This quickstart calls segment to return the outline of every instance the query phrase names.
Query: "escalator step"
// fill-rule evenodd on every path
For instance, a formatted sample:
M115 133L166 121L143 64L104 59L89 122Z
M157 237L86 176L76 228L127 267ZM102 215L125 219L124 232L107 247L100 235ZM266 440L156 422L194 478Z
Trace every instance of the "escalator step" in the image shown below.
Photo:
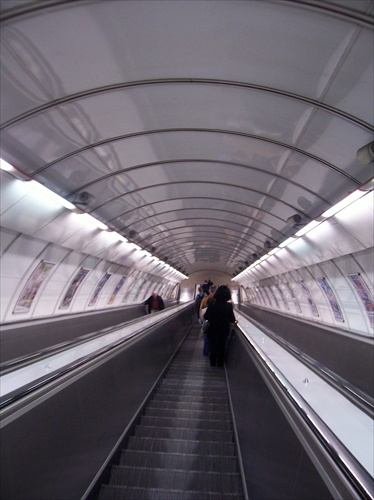
M175 454L197 454L212 455L235 456L235 447L233 442L211 441L206 440L202 441L191 439L187 441L183 439L157 438L130 436L128 441L127 450L133 450L151 452L169 452Z
M123 450L120 458L119 465L125 465L131 467L161 468L165 469L194 470L212 472L237 473L237 460L235 456L208 455L186 454L155 452L151 453L142 451L137 451Z
M238 495L229 493L220 493L218 497L216 492L204 492L193 490L177 490L153 488L141 488L113 485L114 486L103 485L100 492L99 500L238 500Z
M216 410L206 410L198 408L194 409L179 409L174 407L172 408L165 408L161 405L158 407L153 407L147 406L143 414L147 416L174 418L191 419L218 420L231 421L229 409L223 411L219 406Z
M141 425L137 425L133 434L139 437L160 438L180 439L187 440L214 441L232 442L234 438L232 431L226 431L207 429L190 429L167 427L157 427Z
M146 410L151 409L157 409L161 408L167 410L175 410L177 411L182 410L201 411L214 412L221 411L226 413L230 411L228 403L211 403L207 402L185 401L180 401L176 402L170 399L155 398L148 404Z
M182 397L184 402L196 402L204 404L207 403L223 404L227 404L227 399L225 396L221 395L212 396L204 394L205 395L197 394L192 394L191 395L192 391L176 391L172 390L167 392L160 390L154 397L152 401L162 400L163 401L175 401Z
M202 355L202 339L198 328L194 329L186 340L144 409L126 442L126 448L121 451L119 463L111 466L109 485L102 485L98 499L103 500L243 500L243 495L235 444L231 413L224 370L212 369L209 365L209 359Z
M145 415L141 417L139 425L158 427L175 428L192 429L222 431L231 431L232 425L230 420L219 420L204 418L199 419L189 418L174 418L159 416L151 416Z
M186 470L170 469L166 470L158 468L141 468L122 466L112 466L110 484L122 484L128 486L148 488L162 488L180 490L189 490L194 489L198 491L215 492L218 496L222 493L236 493L241 495L241 486L240 477L238 473L209 472L196 470Z

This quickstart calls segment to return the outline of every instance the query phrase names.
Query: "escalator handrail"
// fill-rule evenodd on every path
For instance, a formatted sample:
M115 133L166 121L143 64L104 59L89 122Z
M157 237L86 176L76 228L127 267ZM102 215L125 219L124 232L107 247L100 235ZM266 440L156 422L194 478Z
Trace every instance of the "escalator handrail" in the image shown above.
M300 359L318 375L323 378L346 397L352 401L357 406L364 411L367 415L372 416L374 411L374 401L371 397L325 366L283 338L278 335L273 331L266 327L256 320L240 311L241 314L273 340L299 359Z
M0 364L0 376L11 371L35 362L53 354L55 354L82 344L94 339L114 332L119 329L128 327L135 324L144 319L144 315L122 323L118 323L114 325L77 337L72 340L68 340L43 349L33 353L1 363ZM171 314L176 307L180 308L180 303L167 309ZM155 323L158 315L154 315Z
M109 352L114 350L119 347L124 345L135 338L147 333L156 326L169 320L172 315L171 307L169 315L160 317L158 314L152 316L153 323L141 329L141 331L137 330L130 334L96 350L92 353L86 355L58 369L52 373L47 374L24 386L7 394L0 398L0 411L26 396L85 365L96 360ZM85 342L109 333L107 330L106 332L91 336L88 340L77 342L67 342L64 351L68 348L73 348ZM134 324L144 319L144 317L120 325L120 328ZM112 333L119 328L117 324L117 328L110 329ZM184 308L179 306L177 314ZM190 304L186 303L182 305L187 308ZM57 349L58 354L62 349Z

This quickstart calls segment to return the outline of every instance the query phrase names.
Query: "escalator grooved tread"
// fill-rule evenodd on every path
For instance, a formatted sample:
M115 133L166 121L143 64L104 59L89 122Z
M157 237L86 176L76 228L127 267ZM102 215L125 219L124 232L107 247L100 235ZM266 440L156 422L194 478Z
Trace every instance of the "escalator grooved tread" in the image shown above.
M111 467L109 484L100 486L99 500L214 500L238 500L243 499L242 485L238 465L232 420L224 370L210 367L208 358L202 355L202 339L197 322L194 327L176 355L139 418L120 455L119 464Z

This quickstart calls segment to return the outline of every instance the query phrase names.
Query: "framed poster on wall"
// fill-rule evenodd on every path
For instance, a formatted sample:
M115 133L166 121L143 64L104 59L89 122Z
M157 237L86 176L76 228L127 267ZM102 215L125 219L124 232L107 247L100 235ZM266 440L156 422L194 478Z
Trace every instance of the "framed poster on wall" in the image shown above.
M361 275L358 273L350 275L347 276L353 285L356 292L363 304L369 319L370 325L374 329L374 303L373 296Z
M64 309L69 307L76 292L86 276L89 272L89 270L84 268L81 268L76 275L72 281L66 293L64 298L61 303L59 309Z
M285 296L282 289L279 284L275 284L275 288L277 289L280 296L283 302L284 306L286 310L289 310L289 306Z
M314 316L318 317L319 315L318 310L310 292L304 281L301 281L300 284L301 289L303 292L307 300L311 310L313 316Z
M302 314L302 310L299 302L296 296L290 283L284 283L285 288L287 289L294 302L296 309L298 313Z
M112 293L109 298L108 303L108 305L112 304L114 301L117 295L121 289L127 277L125 276L127 275L123 275L118 282L115 287Z
M33 272L29 278L20 295L18 299L14 308L13 313L24 313L29 311L37 293L40 287L45 280L51 270L55 265L55 263L45 261L41 261Z
M88 306L92 306L96 303L99 296L104 286L111 276L113 274L109 273L105 273L99 281L92 296L89 301Z
M327 280L323 277L316 279L326 296L328 300L334 315L335 319L340 322L344 322L344 318L339 305L337 301L336 297L331 287L327 281Z

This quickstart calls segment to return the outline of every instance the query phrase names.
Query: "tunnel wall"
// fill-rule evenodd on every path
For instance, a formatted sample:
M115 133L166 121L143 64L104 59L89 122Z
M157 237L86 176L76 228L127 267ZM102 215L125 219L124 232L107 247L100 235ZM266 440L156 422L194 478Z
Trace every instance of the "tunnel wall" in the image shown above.
M374 258L373 247L301 268L277 273L277 267L272 268L272 275L252 281L248 278L247 282L241 286L241 293L242 303L296 318L337 329L342 332L350 332L372 338L374 333L373 275L374 267Z
M165 299L177 299L179 288L178 281L147 272L147 266L144 262L144 270L134 266L134 261L121 259L130 265L119 264L111 260L112 255L103 242L97 253L88 254L10 230L1 228L0 237L2 254L0 262L1 276L1 294L0 323L11 323L42 318L60 316L68 314L110 309L141 303L155 290Z

